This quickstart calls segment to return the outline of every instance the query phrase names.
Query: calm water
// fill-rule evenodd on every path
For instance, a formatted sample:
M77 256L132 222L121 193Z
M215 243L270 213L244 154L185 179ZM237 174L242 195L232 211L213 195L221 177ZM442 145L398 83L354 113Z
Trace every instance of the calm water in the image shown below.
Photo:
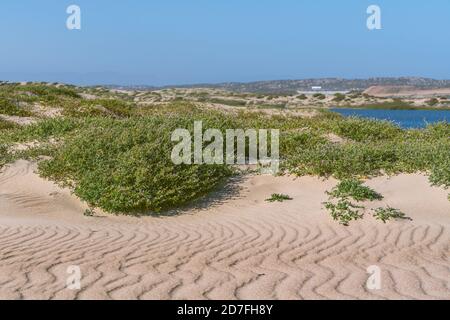
M355 116L380 120L386 120L394 122L403 128L422 128L429 124L443 121L450 122L450 110L396 110L374 109L360 109L338 108L333 108L332 111L339 113L344 116Z

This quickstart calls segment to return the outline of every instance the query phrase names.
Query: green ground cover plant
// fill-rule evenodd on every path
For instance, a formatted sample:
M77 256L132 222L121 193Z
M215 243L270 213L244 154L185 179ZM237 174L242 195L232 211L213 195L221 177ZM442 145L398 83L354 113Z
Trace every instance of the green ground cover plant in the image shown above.
M19 105L19 101L3 96L0 95L0 114L2 114L12 116L19 116L24 117L31 116L32 114L27 108Z
M9 156L8 149L8 145L4 144L0 144L0 169L6 164L11 161L10 154Z
M363 206L355 205L350 201L354 200L358 202L365 201L374 201L383 199L383 196L372 189L362 184L362 182L356 179L346 179L341 182L329 192L326 193L330 196L330 201L324 203L325 207L329 212L333 219L337 221L344 226L348 226L351 221L357 220L363 217L362 211L366 208Z
M365 109L376 109L397 110L434 110L436 109L435 105L439 102L432 99L427 101L423 106L417 106L409 102L398 99L394 99L394 101L377 102L371 103L367 103L356 105L343 105L339 106L342 108ZM445 107L444 109L449 109Z
M338 102L340 102L346 99L346 98L345 94L340 93L336 93L334 96L333 101Z
M438 104L439 102L440 101L436 98L433 98L426 101L426 103L430 106L434 106Z
M201 101L219 104L236 107L242 107L246 106L247 102L244 100L227 99L213 98L207 98L203 99L199 99L199 101Z
M136 105L130 102L117 99L95 99L91 100L84 100L79 103L77 107L71 108L65 110L65 114L69 116L79 117L86 116L99 116L122 117L129 117L136 113L138 109Z
M321 93L315 93L317 94L313 94L313 97L319 100L323 100L327 97L323 94Z
M361 181L354 179L347 179L342 181L334 188L333 188L331 192L328 192L328 195L335 198L346 198L350 197L357 201L365 201L369 200L370 201L379 200L383 199L383 196L372 189L368 187L363 185Z
M325 202L325 209L329 210L330 214L334 220L345 226L349 226L350 222L357 220L362 218L363 216L360 211L363 207L355 205L349 200L344 198L340 198L337 203L329 202Z
M186 121L169 119L161 117L140 119L100 121L95 125L80 128L74 135L67 138L64 144L54 152L52 159L40 163L39 168L42 175L73 189L75 194L93 207L100 207L106 211L120 213L157 212L186 204L210 192L227 177L233 173L230 167L223 165L174 165L170 157L172 146L170 139L172 131L176 128L193 125Z
M267 202L283 202L289 200L293 200L290 196L283 194L272 194L270 198L266 199Z
M5 120L4 120L0 118L0 131L3 130L11 129L16 128L17 128L17 125L12 122Z
M377 220L381 220L384 224L385 223L390 220L401 219L409 219L404 213L397 209L389 207L385 208L380 207L376 209L372 210L374 211L373 215Z
M257 105L258 108L265 109L282 109L286 107L286 104L282 104L278 103L280 104L261 104Z
M326 193L330 196L330 201L324 203L325 207L329 212L333 219L337 221L342 225L347 226L353 221L363 218L363 213L366 208L362 205L355 205L352 200L359 202L364 201L375 201L382 200L383 196L372 189L363 185L361 181L354 179L347 179L342 181L335 187L331 191ZM384 223L393 219L409 219L404 213L397 209L389 207L385 208L380 207L373 210L373 216Z

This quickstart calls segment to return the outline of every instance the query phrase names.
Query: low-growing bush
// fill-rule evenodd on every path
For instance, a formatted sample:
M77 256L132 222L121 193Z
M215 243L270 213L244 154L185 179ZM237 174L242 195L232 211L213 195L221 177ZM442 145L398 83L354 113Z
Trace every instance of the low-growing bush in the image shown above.
M360 211L363 207L354 205L347 199L340 199L337 204L330 202L325 202L325 208L330 211L332 218L336 221L345 226L348 226L351 221L357 220L362 218L363 216Z
M383 196L372 189L368 187L363 185L361 181L354 179L349 179L341 181L331 192L327 193L334 198L345 198L350 197L358 201L364 201L368 200L370 201L379 200L383 199Z
M24 142L37 140L38 141L45 141L52 137L61 137L76 129L78 127L90 122L94 122L95 120L87 121L83 123L77 119L65 118L55 118L51 119L46 119L36 123L27 126L21 127L16 126L2 133L0 137L0 142Z
M408 102L403 101L399 99L394 99L394 101L377 102L373 103L368 103L362 104L355 106L347 106L350 108L371 109L378 109L399 110L414 110L418 108L412 104Z
M426 103L430 106L434 106L438 104L439 102L440 101L436 98L432 98L426 101Z
M372 210L374 211L373 215L377 220L381 220L384 224L385 223L390 220L395 219L409 219L404 213L397 209L389 207L385 208L379 208Z
M25 117L30 116L33 114L28 110L18 105L17 101L15 102L10 99L0 96L0 114L8 115L13 116L18 116Z
M77 105L69 108L66 108L64 113L69 116L80 117L84 117L88 116L95 117L100 116L123 117L129 117L138 113L138 108L133 103L121 100L115 99L95 99L93 100L84 100Z
M370 188L362 185L361 181L353 179L348 179L341 182L329 192L326 193L330 196L330 201L325 203L325 208L329 211L331 216L342 224L346 226L353 220L357 220L363 217L363 213L361 211L365 210L365 206L359 206L352 203L351 199L358 201L370 201L381 200L383 196ZM332 200L337 199L337 202L332 202Z
M340 93L336 93L334 96L333 101L338 102L340 102L346 99L346 96L344 94Z
M208 193L233 172L227 165L175 165L171 159L171 150L173 145L170 140L173 129L192 126L192 122L181 119L171 119L160 117L152 118L124 120L120 121L114 120L105 121L98 125L93 125L76 130L55 153L52 159L40 163L39 168L42 175L72 188L75 194L93 207L99 207L109 212L117 213L156 212L183 205Z
M398 137L402 134L402 129L390 122L386 121L376 121L354 117L350 117L344 121L337 121L333 123L332 131L338 135L355 141L362 142L385 140L392 140Z
M240 107L246 106L247 102L244 100L223 99L217 98L213 98L209 99L207 98L205 99L200 99L199 101L209 102L212 103L225 105L229 106Z
M15 89L22 92L29 92L33 94L37 95L41 98L49 101L53 100L58 96L64 96L74 98L80 98L80 96L74 89L67 86L62 86L33 84L21 86L16 86Z
M1 144L0 142L0 169L7 163L10 161L10 156L8 153L8 146L5 144Z
M17 128L17 125L15 123L8 121L4 120L0 118L0 130L4 130Z
M319 100L323 100L327 97L323 94L321 93L315 93L317 94L313 94L313 97Z

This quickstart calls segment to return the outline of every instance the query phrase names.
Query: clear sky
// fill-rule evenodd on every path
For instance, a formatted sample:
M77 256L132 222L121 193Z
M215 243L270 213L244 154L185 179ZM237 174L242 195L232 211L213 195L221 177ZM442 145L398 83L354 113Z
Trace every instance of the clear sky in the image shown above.
M362 78L378 76L420 76L438 78L450 78L450 0L444 0L264 0L64 0L0 0L0 79L19 81L31 80L60 81L84 84L145 84L152 85L329 77ZM371 3L381 7L382 30L369 31L366 26L367 8ZM81 9L81 30L66 29L67 7L76 3Z

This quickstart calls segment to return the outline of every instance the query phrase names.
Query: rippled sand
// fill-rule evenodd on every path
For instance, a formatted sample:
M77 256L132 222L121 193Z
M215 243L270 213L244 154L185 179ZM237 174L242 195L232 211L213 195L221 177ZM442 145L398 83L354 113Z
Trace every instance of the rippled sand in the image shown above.
M296 179L285 177L253 176L240 183L240 189L201 208L188 209L182 215L158 218L150 217L138 218L109 216L83 217L85 206L67 192L34 174L35 165L25 161L18 161L0 174L0 298L13 299L386 299L450 299L450 203L447 199L448 191L430 186L426 177L419 175L402 175L391 178L379 177L367 183L385 196L383 202L368 205L374 207L387 204L402 210L413 219L384 224L375 220L367 213L364 219L344 227L331 220L321 203L328 199L324 192L334 186L337 181L307 177ZM382 279L380 291L366 289L367 267L372 265L380 266ZM78 265L82 273L81 290L66 289L67 266ZM274 193L287 193L294 200L281 203L269 203L264 200Z

